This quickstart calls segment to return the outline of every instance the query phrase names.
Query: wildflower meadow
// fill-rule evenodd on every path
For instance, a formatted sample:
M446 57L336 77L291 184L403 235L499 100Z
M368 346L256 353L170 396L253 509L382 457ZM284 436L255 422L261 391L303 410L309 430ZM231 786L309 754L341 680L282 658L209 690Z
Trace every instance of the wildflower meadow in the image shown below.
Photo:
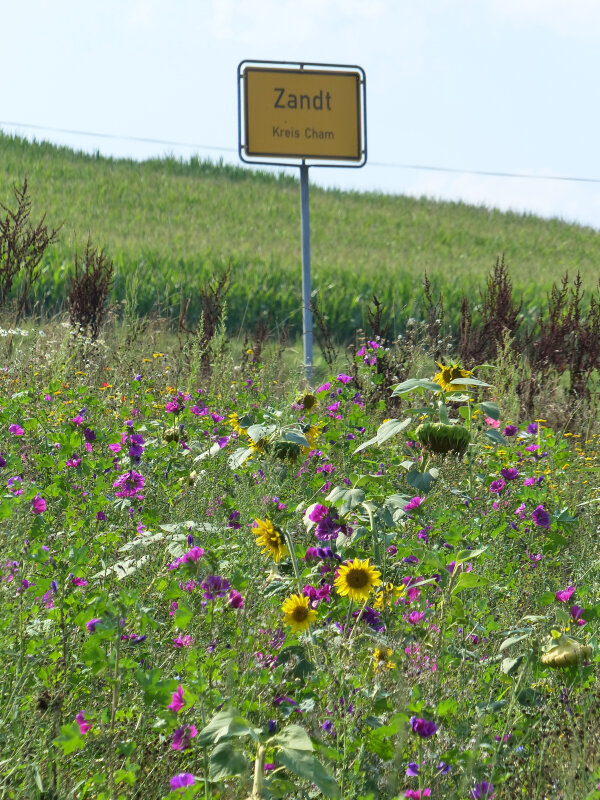
M0 654L0 796L44 800L329 798L360 800L415 798L600 798L599 703L598 681L600 438L588 418L566 427L542 418L520 419L498 388L499 363L465 367L450 357L421 357L412 375L382 385L378 366L387 355L386 341L364 338L352 355L309 387L292 368L283 373L268 356L240 361L230 347L213 354L210 372L199 350L181 348L174 340L160 350L151 332L124 332L118 346L87 338L68 324L3 330L0 346Z

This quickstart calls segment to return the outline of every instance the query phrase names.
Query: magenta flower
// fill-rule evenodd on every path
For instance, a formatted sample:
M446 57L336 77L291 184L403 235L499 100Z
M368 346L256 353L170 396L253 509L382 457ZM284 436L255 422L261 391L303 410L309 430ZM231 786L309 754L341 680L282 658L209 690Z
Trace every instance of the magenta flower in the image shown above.
M181 684L180 684L177 689L172 695L172 699L171 703L167 706L168 710L174 711L176 713L184 707L183 692L183 688Z
M192 645L194 641L193 637L189 635L186 635L182 637L177 637L173 639L173 647L180 649L184 647L188 647Z
M550 518L548 512L544 509L542 505L538 505L531 515L533 521L536 526L541 527L548 529L550 528Z
M322 518L326 515L328 511L328 507L324 505L317 503L312 510L309 515L310 520L316 523L320 522Z
M505 468L501 470L501 475L505 480L510 481L517 479L519 477L519 473L517 469L510 467L512 468Z
M31 504L31 512L37 515L41 514L45 511L47 507L46 502L43 497L38 494L32 499Z
M94 633L97 625L100 621L101 623L101 618L93 618L86 623L86 628L89 633Z
M570 612L572 618L575 624L582 626L586 624L586 620L582 619L581 616L585 609L575 605L571 607Z
M325 391L329 391L331 388L331 384L330 382L326 382L315 390L316 393L320 393Z
M426 738L430 737L436 733L437 727L434 722L413 716L410 719L410 724L413 731L422 738Z
M341 373L337 375L337 380L340 382L344 384L348 384L349 382L353 380L352 376L342 373Z
M409 501L409 503L404 506L404 511L408 512L416 510L423 503L425 499L424 497L416 496Z
M503 479L492 481L489 488L490 492L500 494L504 489L506 484Z
M116 481L113 484L113 488L118 489L115 493L115 497L133 497L141 499L138 493L144 486L145 482L145 478L140 474L133 470L129 470L118 477Z
M80 711L75 717L75 721L78 725L80 729L80 734L84 735L88 732L91 727L91 723L85 720L84 715L84 711Z
M408 615L407 620L411 625L416 625L420 623L424 617L424 612L420 611L413 611Z
M238 609L242 609L244 605L244 601L242 595L235 590L231 590L228 600L228 604L231 608Z
M195 784L195 778L193 774L187 773L180 773L170 778L170 787L172 791L181 788Z
M172 749L179 750L185 751L191 747L191 739L195 737L198 732L195 726L193 725L188 725L178 728L174 731L172 742Z
M565 589L557 591L555 594L556 599L560 602L568 602L576 590L574 586L570 586Z
M9 427L9 433L20 436L24 434L24 430L19 425L15 424L11 424Z
M475 786L470 792L470 800L490 800L494 795L494 785L486 781L481 781L475 785Z
M84 417L79 414L78 413L71 421L74 425L78 427L79 426L84 422Z
M431 797L431 788L424 788L422 791L418 790L406 790L405 794L405 798L409 798L412 800L421 800L422 798Z

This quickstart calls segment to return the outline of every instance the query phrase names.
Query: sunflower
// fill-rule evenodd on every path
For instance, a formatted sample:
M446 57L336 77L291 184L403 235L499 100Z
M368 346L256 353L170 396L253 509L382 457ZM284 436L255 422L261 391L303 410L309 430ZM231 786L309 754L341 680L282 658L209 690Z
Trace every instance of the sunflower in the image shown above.
M264 554L272 556L273 559L277 564L288 552L282 533L273 524L268 518L266 521L256 519L254 534L256 537L256 544L261 547Z
M436 361L437 366L442 370L434 376L432 380L441 386L442 391L450 391L458 389L458 387L452 385L453 381L460 378L466 378L472 375L472 371L465 370L455 363L446 366L441 363Z
M392 650L385 646L378 648L373 651L373 664L375 671L385 668L390 669L394 669L397 665L390 660L392 655Z
M405 594L406 589L404 585L397 586L389 582L378 590L373 605L374 608L378 610L382 610L392 605L401 597Z
M320 424L307 426L309 427L303 431L306 439L308 443L308 447L303 447L302 449L303 453L307 455L311 450L315 449L316 442L321 432Z
M237 433L241 435L246 434L246 428L241 426L239 417L237 413L233 411L228 417L228 423L233 429Z
M318 400L313 393L306 393L298 400L298 404L302 405L303 409L308 411L312 409L318 405Z
M363 602L367 600L371 589L381 584L380 572L376 570L374 566L370 565L368 559L363 561L355 559L340 567L334 583L338 592L343 596L348 595L352 601Z
M309 608L309 597L300 595L292 595L286 599L282 606L282 610L284 614L284 624L289 625L293 632L303 631L307 630L310 624L316 619L317 615L316 610Z

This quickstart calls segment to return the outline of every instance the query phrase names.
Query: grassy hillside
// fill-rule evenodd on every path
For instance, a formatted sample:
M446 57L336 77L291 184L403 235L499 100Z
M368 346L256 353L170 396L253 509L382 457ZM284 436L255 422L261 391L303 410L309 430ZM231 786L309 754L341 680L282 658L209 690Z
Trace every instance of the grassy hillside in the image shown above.
M46 260L38 297L52 310L59 306L64 295L64 284L76 249L82 250L88 235L114 259L117 266L115 299L122 299L128 274L139 276L138 311L145 312L158 305L176 315L181 295L192 297L191 313L197 313L197 285L231 262L233 282L229 305L230 328L252 323L262 314L270 314L272 323L287 321L298 327L301 286L299 185L295 179L192 160L188 162L166 159L138 162L95 157L46 144L0 135L0 203L12 204L12 185L27 177L36 217L46 212L48 224L62 225L60 240ZM456 318L461 294L475 294L497 258L504 252L515 287L525 293L528 304L543 304L546 290L568 270L571 275L580 270L588 287L597 283L600 260L600 234L592 229L537 217L423 199L311 189L311 220L313 288L319 291L332 329L342 338L363 324L366 302L374 293L384 301L396 327L408 316L419 316L421 300L420 283L425 272L444 295L449 316Z

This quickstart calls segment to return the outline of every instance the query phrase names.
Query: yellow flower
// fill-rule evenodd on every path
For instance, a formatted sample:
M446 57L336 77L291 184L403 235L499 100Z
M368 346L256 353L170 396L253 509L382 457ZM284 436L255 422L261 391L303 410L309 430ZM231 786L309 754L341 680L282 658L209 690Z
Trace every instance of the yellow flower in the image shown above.
M241 426L238 414L236 412L232 412L228 417L229 422L228 423L233 429L237 433L241 435L246 434L246 429Z
M314 394L310 393L306 393L297 400L298 405L302 406L304 410L310 410L318 405L318 399Z
M359 559L354 559L339 568L338 575L334 583L337 590L342 596L349 596L351 600L358 602L362 602L366 601L372 588L381 584L380 572L373 566L369 564L369 559L362 561Z
M270 555L277 564L288 552L282 533L273 525L272 521L268 519L264 521L256 518L254 533L256 537L256 543L262 550L265 555Z
M392 605L397 600L405 594L406 589L404 585L396 586L392 583L388 582L377 592L375 600L373 604L374 608L378 610L382 610Z
M441 371L434 376L432 380L441 386L442 391L451 391L460 388L452 385L452 380L453 381L459 378L465 378L472 375L472 371L465 370L455 363L446 366L441 363L436 361L437 364Z
M394 669L397 665L390 660L392 655L392 650L387 647L383 646L380 648L376 648L373 652L373 664L375 671L385 668L390 669Z
M312 450L314 450L316 446L316 442L321 432L320 427L317 423L317 425L310 425L309 429L304 431L304 435L308 443L308 447L302 447L302 451L306 456Z
M309 608L309 597L300 595L292 595L285 600L282 606L282 610L284 614L284 624L289 625L294 632L307 630L310 624L316 619L317 615L316 610Z

